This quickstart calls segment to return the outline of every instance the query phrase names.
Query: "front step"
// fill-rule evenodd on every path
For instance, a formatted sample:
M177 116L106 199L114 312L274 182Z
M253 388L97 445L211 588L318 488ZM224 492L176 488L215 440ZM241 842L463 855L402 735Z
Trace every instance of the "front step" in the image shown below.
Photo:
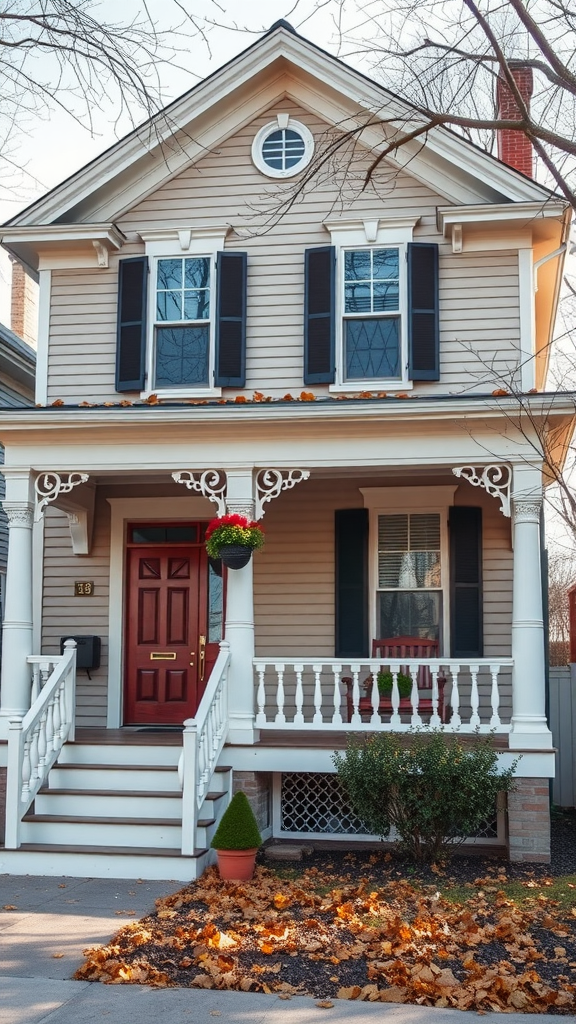
M204 800L194 838L195 851L193 856L182 857L182 794L178 772L181 747L174 744L148 746L131 736L130 742L74 743L66 744L47 781L22 821L21 832L22 846L17 850L0 850L0 872L19 874L67 874L75 876L192 880L199 877L215 856L209 847L229 795L231 770L226 766L215 768L210 791Z
M179 849L148 849L121 847L102 849L83 846L65 846L49 844L24 844L17 850L0 849L0 874L31 875L132 879L136 877L151 880L171 880L189 882L199 878L208 865L216 861L214 851L207 849L196 849L193 856L187 857L182 856Z

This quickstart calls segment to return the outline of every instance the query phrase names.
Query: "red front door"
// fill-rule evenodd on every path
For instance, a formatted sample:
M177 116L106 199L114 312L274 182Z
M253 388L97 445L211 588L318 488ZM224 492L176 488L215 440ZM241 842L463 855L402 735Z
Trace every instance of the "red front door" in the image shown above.
M167 544L130 546L128 552L124 722L128 725L137 724L180 725L195 714L217 654L219 635L215 635L214 624L208 620L208 606L214 607L214 584L210 588L209 569L203 545Z

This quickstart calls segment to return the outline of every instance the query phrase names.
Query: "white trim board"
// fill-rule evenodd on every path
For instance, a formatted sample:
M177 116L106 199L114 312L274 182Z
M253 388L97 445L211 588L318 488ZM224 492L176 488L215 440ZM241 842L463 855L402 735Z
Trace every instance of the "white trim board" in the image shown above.
M126 523L132 520L145 521L168 520L172 521L212 519L216 513L214 505L206 498L191 496L180 497L136 498L106 498L111 507L110 542L109 643L109 658L107 696L107 728L112 729L122 727L124 604L125 572L125 537Z

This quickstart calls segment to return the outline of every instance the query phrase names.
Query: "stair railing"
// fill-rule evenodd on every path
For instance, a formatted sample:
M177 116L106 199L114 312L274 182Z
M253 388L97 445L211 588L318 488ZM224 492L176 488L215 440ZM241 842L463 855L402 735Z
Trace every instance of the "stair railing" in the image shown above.
M198 815L209 789L217 762L225 742L228 728L228 670L230 659L230 644L224 640L220 643L220 651L195 717L184 722L183 749L180 766L183 795L182 826L182 855L193 856Z
M9 849L18 849L21 843L21 824L23 818L46 779L65 742L75 738L76 642L68 639L62 656L46 658L33 655L26 660L32 666L31 707L23 716L15 716L9 720L7 772L5 847ZM52 668L51 672L42 667L49 664Z

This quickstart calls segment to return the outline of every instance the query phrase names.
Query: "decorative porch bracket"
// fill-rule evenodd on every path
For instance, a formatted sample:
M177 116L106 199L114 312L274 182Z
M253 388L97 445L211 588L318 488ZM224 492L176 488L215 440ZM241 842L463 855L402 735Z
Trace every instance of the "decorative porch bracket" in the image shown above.
M93 523L95 490L93 486L80 496L78 500L65 497L78 485L87 483L90 474L79 472L61 475L55 472L39 474L35 482L36 500L35 521L41 520L48 504L53 503L66 515L70 531L73 554L78 555L86 555L90 553Z
M75 487L88 481L90 474L77 472L61 475L55 472L41 473L35 481L35 491L37 496L36 505L35 521L39 521L42 517L45 508L49 503L56 502L59 497L68 493Z
M511 499L510 492L512 477L511 468L506 465L494 465L476 468L472 466L457 467L452 469L453 475L466 479L472 486L484 488L490 495L499 499L501 503L500 510L509 519L511 515Z
M197 492L216 504L219 517L233 511L258 520L263 517L265 504L280 495L282 491L291 489L298 483L308 479L310 475L309 470L295 469L286 470L270 469L262 469L257 472L254 489L254 510L250 498L228 497L228 479L226 471L213 469L204 471L181 470L173 472L172 477L175 482L183 484L190 490Z
M227 479L224 471L212 469L200 472L185 470L172 472L172 477L176 483L184 484L188 490L195 491L216 504L219 517L226 514L226 499Z
M261 519L264 514L264 504L279 496L282 491L291 489L297 484L308 479L310 475L309 470L295 469L289 470L263 469L256 474L255 501L255 520Z

